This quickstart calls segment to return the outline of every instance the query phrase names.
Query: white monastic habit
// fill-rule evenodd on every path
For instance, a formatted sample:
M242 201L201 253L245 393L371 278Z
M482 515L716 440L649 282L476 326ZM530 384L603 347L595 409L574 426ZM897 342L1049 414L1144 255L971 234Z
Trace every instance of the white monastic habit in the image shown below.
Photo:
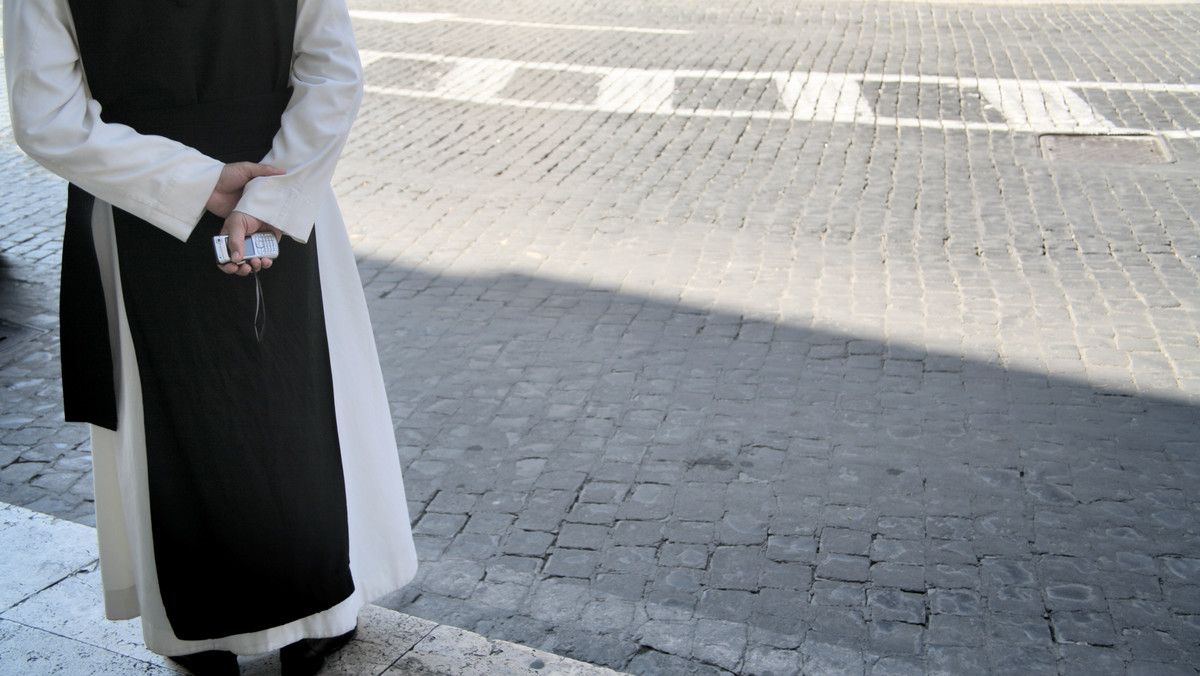
M330 180L362 96L361 71L347 10L341 0L299 0L294 39L294 58L290 81L293 93L269 154L261 161L286 170L286 175L252 180L237 208L273 225L300 243L316 235L322 297L346 496L353 594L332 608L267 630L196 641L178 639L169 623L160 597L150 519L142 390L121 287L112 205L122 208L184 242L201 216L224 164L168 138L140 134L127 126L102 122L100 105L91 97L80 58L68 0L4 0L5 57L14 135L22 148L39 163L96 197L91 218L107 305L116 380L119 425L115 431L92 426L95 497L106 615L111 619L141 617L147 646L159 654L178 655L218 649L249 655L274 650L299 639L340 635L354 627L361 606L408 583L417 571L391 417L361 284Z

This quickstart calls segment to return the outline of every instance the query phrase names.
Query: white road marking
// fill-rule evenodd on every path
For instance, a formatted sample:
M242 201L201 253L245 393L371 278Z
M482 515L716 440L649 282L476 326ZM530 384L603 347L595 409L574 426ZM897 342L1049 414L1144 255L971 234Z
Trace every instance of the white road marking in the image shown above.
M553 23L518 21L464 17L451 13L417 13L350 10L351 18L397 23L416 24L438 21L498 26L576 31L638 33L664 35L689 35L693 31L683 30L601 25L559 24Z
M366 20L382 21L394 23L411 24L419 24L456 18L456 14L448 13L424 13L394 12L359 10L350 10L349 13L352 18Z
M1200 137L1200 129L1153 130L1119 127L1093 109L1079 92L1091 89L1143 93L1200 94L1200 84L1085 82L913 75L828 73L795 71L726 71L683 69L643 69L363 50L362 59L366 66L386 58L452 66L433 88L423 89L368 84L366 91L382 95L437 99L546 110L587 111L844 123L950 130L976 130L1035 133L1155 133L1168 138ZM986 107L998 112L1004 121L879 116L863 96L864 83L889 83L931 85L977 91ZM769 81L778 97L770 99L774 107L748 108L703 108L678 105L688 92L679 87L685 79L716 80ZM589 102L562 102L528 99L501 95L517 71L569 72L596 76L597 95Z
M496 98L508 83L520 65L515 62L488 60L474 60L472 61L458 61L450 71L440 79L437 87L433 92L436 97L457 100L463 100L484 103Z
M1087 102L1064 83L1005 79L987 80L980 79L975 86L985 98L1002 113L1012 131L1033 131L1041 129L1067 130L1083 132L1102 132L1110 130L1113 125L1095 113Z
M862 98L860 83L849 75L807 72L801 73L773 74L771 78L778 88L781 101L786 109L791 111L791 118L800 121L869 122L874 121L874 113Z
M659 113L672 109L676 83L675 77L668 72L628 69L621 69L603 75L598 86L598 94L593 104L597 110L633 113Z

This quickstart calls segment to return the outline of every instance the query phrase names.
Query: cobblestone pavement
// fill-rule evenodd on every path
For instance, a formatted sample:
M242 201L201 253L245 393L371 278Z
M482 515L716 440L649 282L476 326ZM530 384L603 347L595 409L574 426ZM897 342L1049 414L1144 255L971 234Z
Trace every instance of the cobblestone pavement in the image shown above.
M416 583L382 602L416 615L638 674L906 674L935 673L1194 674L1200 661L1200 414L1200 6L1193 4L951 4L670 0L606 3L352 0L369 90L338 177L388 381L423 569ZM91 513L86 432L61 424L54 311L62 187L4 145L0 232L4 269L0 499L88 523Z

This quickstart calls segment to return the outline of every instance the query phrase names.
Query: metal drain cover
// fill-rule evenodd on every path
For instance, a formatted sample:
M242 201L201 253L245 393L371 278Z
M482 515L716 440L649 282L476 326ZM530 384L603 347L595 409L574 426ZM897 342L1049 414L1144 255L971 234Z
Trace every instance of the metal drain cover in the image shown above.
M1080 163L1169 163L1175 161L1169 149L1159 136L1151 135L1099 135L1077 134L1044 134L1039 137L1039 146L1042 156L1047 160Z

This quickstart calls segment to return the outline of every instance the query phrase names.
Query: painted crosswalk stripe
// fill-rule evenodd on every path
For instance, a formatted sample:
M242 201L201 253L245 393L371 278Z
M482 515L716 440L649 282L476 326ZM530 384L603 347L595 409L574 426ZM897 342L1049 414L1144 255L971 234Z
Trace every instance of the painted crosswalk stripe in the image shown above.
M1039 133L1155 133L1168 138L1200 137L1200 129L1140 129L1123 127L1105 118L1090 105L1081 92L1095 90L1184 95L1200 95L1200 85L1163 83L1068 82L1050 80L881 74L857 74L793 71L732 71L685 69L644 69L371 50L361 51L365 67L389 59L446 67L432 87L406 87L401 84L369 82L365 90L376 94L548 110L736 118L861 124L931 129ZM864 93L865 85L931 85L959 90L960 95L973 89L993 119L955 119L941 115L933 118L878 114ZM573 73L594 77L596 94L589 100L556 101L522 97L519 88L511 87L515 76L520 72ZM763 81L772 85L775 96L749 102L749 107L682 105L688 94L686 82Z
M573 31L634 33L664 35L690 35L692 31L687 30L605 25L564 24L547 22L535 22L465 17L450 13L420 13L350 10L351 18L406 24L421 24L441 21L482 25Z

